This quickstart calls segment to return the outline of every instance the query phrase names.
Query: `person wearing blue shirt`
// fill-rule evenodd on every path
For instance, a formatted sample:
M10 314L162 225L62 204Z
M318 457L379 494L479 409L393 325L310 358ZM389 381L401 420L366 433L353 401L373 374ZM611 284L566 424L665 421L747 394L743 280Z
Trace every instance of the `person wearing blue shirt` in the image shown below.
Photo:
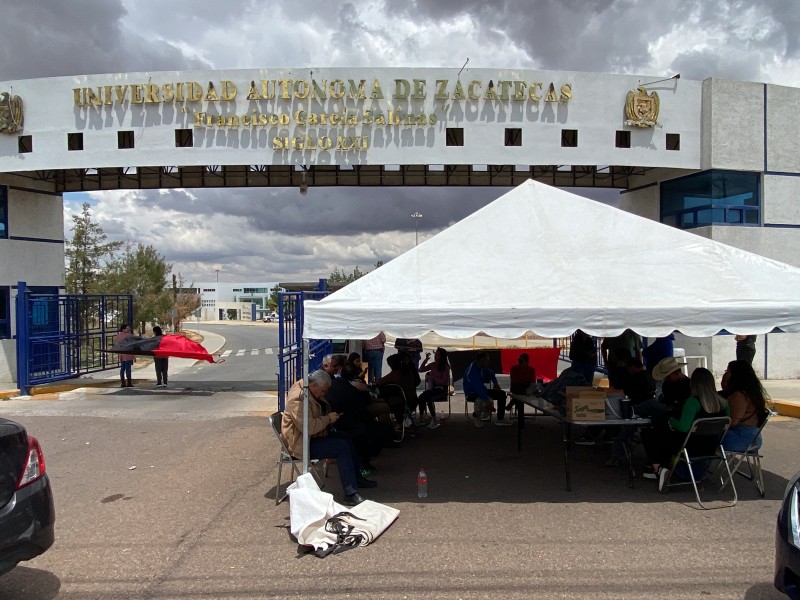
M489 355L485 352L479 352L467 368L463 377L463 387L467 402L474 401L473 421L477 427L482 427L484 422L491 420L491 413L495 411L493 400L498 402L496 425L501 426L507 426L511 425L510 421L505 421L506 401L507 394L500 388L494 372L489 367ZM492 388L488 389L485 384L492 382Z

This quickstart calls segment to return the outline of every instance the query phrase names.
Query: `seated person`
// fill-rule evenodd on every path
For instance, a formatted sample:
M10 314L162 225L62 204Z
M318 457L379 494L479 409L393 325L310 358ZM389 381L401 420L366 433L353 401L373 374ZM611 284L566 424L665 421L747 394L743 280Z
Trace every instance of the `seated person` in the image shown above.
M396 338L394 346L398 353L403 352L407 352L409 355L413 363L415 368L419 368L423 346L421 340L414 338Z
M622 348L613 348L610 354L610 364L607 364L609 384L611 388L618 390L624 390L628 376L628 360L632 358L629 352Z
M419 382L419 376L413 365L409 368L410 358L407 354L404 362L403 353L398 353L388 357L387 362L391 372L376 381L378 396L387 402L398 423L403 421L406 411L412 412L416 407L417 401L416 388ZM400 386L402 392L393 386Z
M316 370L309 375L308 393L309 409L308 422L310 459L335 459L345 497L343 503L348 506L353 506L363 501L364 497L359 492L359 487L377 487L377 482L364 478L360 473L359 459L355 445L351 437L343 432L331 431L330 427L340 419L339 413L331 411L324 397L331 385L330 375L321 370ZM298 380L288 392L281 427L281 435L292 456L298 459L303 459L303 380Z
M370 395L355 378L358 374L358 368L351 364L346 364L342 369L340 377L333 380L330 389L326 395L326 400L330 405L333 411L339 413L340 417L335 426L336 430L348 433L354 440L359 456L362 469L371 470L370 460L378 455L383 447L392 439L393 427L379 424L367 408L371 401Z
M500 388L495 375L489 366L489 355L485 352L478 352L466 370L463 377L463 388L467 402L474 402L473 422L478 427L483 427L483 422L491 420L491 413L497 411L498 415L494 425L505 426L511 425L510 421L505 421L506 401L507 394ZM498 408L494 409L493 400L497 400ZM493 383L491 388L486 388L486 383Z
M682 405L679 417L671 417L665 425L652 427L642 431L642 441L654 474L659 482L659 491L663 488L665 482L669 475L669 470L662 465L668 464L680 448L695 420L702 418L726 416L730 413L727 401L717 393L713 374L705 368L698 368L693 372L690 382L691 395ZM702 449L700 453L707 454L707 449Z
M355 378L366 383L366 377L368 369L368 366L362 362L360 354L354 352L349 354L347 358L347 363L355 365L359 371L359 375Z
M511 367L510 374L510 393L515 394L526 395L530 386L535 382L535 369L529 365L529 355L526 353L521 353L518 359L518 364Z
M756 447L760 448L762 444L762 439L758 430L763 423L767 413L766 402L767 395L750 363L745 360L736 360L730 362L722 378L722 395L727 398L730 408L731 424L722 442L723 447L727 450L739 452L746 451L750 444L755 440Z
M321 365L321 369L328 373L332 380L338 377L344 363L341 359L341 355L329 354L324 357Z
M636 415L651 418L651 422L665 414L665 409L655 396L656 384L639 359L630 356L627 360L627 375L623 392L631 401ZM612 447L612 456L606 464L608 466L617 466L624 463L627 459L625 449L630 443L636 430L636 426L620 426Z
M434 401L448 399L451 375L447 350L440 347L434 352L434 361L429 363L432 354L428 353L419 369L419 373L425 373L426 389L419 397L420 418L424 415L426 405L432 417L428 427L433 429L439 427L439 420L436 415Z

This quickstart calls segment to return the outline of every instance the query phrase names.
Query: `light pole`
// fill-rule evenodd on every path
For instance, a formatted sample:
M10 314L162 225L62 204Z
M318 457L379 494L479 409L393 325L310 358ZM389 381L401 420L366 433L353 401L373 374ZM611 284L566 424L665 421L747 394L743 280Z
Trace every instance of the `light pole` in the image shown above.
M219 269L214 270L216 271L216 281L218 284L219 280Z
M410 215L414 220L415 226L415 246L418 245L418 225L419 219L421 219L423 215L420 212L416 211Z

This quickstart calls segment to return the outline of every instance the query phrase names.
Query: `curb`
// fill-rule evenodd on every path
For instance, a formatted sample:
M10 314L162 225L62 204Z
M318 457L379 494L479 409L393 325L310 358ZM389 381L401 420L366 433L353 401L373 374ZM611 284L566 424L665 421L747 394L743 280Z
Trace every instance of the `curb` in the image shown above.
M773 410L782 416L797 418L800 418L800 403L777 400L772 400Z

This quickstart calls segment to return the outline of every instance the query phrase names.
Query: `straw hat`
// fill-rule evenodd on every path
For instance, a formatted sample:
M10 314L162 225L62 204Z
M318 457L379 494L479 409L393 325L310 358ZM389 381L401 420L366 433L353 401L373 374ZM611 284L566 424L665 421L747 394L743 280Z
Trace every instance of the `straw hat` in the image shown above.
M666 357L656 364L652 372L652 377L657 381L663 380L673 372L680 369L688 363L675 357Z

